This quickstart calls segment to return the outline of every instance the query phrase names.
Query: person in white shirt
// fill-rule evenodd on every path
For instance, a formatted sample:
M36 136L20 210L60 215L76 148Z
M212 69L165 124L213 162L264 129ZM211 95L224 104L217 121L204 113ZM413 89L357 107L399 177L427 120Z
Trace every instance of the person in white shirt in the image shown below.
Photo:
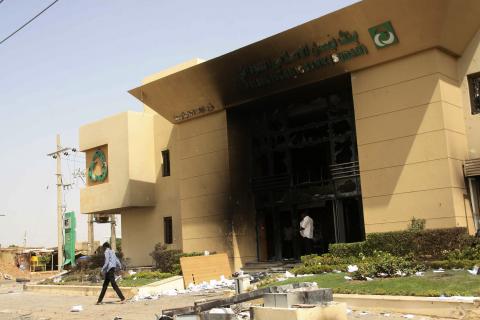
M302 238L304 246L304 253L307 254L311 254L313 251L313 245L314 223L313 219L308 216L306 212L301 213L302 220L300 222L300 234Z

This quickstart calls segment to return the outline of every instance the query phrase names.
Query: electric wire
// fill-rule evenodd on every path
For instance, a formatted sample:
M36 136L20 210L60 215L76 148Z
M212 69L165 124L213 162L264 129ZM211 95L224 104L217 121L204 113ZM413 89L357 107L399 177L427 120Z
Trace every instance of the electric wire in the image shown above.
M53 2L40 12L32 18L25 23L20 27L12 33L2 40L0 41L0 45L2 44L14 35L25 27L33 21L42 14L59 1L60 0L56 0ZM4 1L5 0L1 0L1 2L0 3Z

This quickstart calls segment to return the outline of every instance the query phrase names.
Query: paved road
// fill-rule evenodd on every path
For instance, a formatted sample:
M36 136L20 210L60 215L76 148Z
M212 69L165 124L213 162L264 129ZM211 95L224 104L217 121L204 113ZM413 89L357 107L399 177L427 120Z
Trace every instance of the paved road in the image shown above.
M193 301L208 297L209 296L189 295L182 295L171 297L162 297L157 300L151 300L131 302L124 304L116 304L114 299L105 299L105 304L99 306L95 305L96 297L75 296L67 296L35 293L31 292L23 292L21 285L13 283L8 286L4 285L0 286L0 320L50 320L77 319L112 320L116 317L120 317L124 320L156 320L155 314L161 314L161 309L180 307L193 304ZM385 315L377 313L375 314L370 313L365 314L360 311L353 311L348 316L349 320L355 319L374 320L405 320L404 315L389 314ZM80 305L84 308L82 312L70 312L71 306ZM414 316L413 320L418 319L430 320L430 317Z

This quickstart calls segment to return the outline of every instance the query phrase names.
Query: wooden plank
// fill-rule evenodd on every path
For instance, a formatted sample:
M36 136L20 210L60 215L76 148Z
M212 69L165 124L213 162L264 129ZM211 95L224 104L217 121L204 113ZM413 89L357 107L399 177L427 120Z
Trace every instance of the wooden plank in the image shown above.
M198 284L205 281L208 282L211 280L220 280L221 276L230 277L232 272L231 271L227 253L221 253L207 256L180 257L180 262L185 285L187 286L191 283Z

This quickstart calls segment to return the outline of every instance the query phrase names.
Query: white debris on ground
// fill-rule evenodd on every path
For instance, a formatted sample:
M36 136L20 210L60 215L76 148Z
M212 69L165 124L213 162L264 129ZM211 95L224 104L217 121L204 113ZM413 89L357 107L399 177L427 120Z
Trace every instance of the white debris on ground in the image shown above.
M352 273L358 271L358 266L356 265L350 265L347 267L347 271L350 273Z
M472 302L477 300L478 302L479 298L480 297L468 296L451 296L447 297L445 296L441 296L437 299L444 301L463 302Z
M147 300L154 300L158 299L162 296L175 296L180 294L184 294L191 293L216 291L228 289L235 289L235 281L233 280L227 279L222 275L220 281L216 280L212 280L208 282L204 282L197 284L190 283L186 289L180 290L174 289L170 289L156 293L143 294L139 293L131 299L134 301Z
M469 273L473 275L477 275L478 273L479 267L477 266L473 266L475 267L471 270L467 270Z
M442 268L437 269L433 270L434 273L442 273L446 271Z
M314 274L301 274L295 275L288 271L286 271L284 275L276 277L276 281L284 281L290 278L298 278L314 276Z
M70 311L71 312L79 312L83 311L83 306L81 305L75 305L74 307L73 305Z

